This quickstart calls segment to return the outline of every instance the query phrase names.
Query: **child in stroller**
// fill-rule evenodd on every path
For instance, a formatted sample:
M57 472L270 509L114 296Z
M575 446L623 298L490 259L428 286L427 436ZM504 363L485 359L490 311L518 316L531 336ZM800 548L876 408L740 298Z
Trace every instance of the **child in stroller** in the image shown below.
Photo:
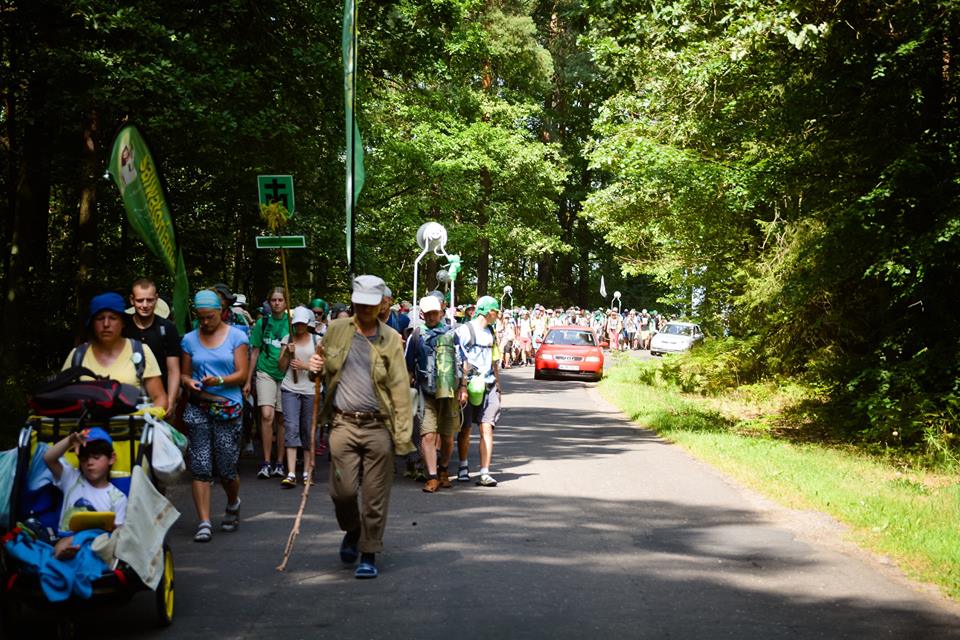
M110 482L110 470L116 459L112 439L106 431L98 426L78 432L73 432L45 451L43 458L55 479L55 485L63 492L63 504L58 525L61 535L54 548L54 557L64 560L74 557L79 548L72 545L74 538L71 532L79 526L80 519L73 519L77 513L95 512L100 513L113 513L113 524L101 522L99 528L111 529L124 523L127 496ZM76 449L80 464L78 469L61 463L60 459L70 449Z

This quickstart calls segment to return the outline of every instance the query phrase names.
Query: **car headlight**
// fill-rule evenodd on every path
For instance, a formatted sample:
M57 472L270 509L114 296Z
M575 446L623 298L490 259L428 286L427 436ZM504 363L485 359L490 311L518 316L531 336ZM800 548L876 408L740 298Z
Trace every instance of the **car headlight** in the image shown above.
M550 360L550 361L554 360L553 354L545 353L540 355L540 358L544 360Z
M585 358L585 362L597 363L601 361L600 357L596 356L588 356Z

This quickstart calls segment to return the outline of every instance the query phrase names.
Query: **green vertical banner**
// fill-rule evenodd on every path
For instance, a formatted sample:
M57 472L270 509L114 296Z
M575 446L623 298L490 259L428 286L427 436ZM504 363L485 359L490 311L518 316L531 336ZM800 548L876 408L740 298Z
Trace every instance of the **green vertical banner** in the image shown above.
M184 333L188 327L188 312L189 286L182 251L178 250L169 208L166 202L156 165L143 138L133 125L126 125L118 133L114 141L109 166L109 172L120 190L130 224L146 245L163 263L170 275L174 277L174 313L179 332Z
M346 185L345 194L345 227L347 260L351 275L354 270L354 249L355 207L365 179L362 138L356 122L355 111L356 103L357 11L356 0L344 0L342 43L342 54L344 73L345 132Z

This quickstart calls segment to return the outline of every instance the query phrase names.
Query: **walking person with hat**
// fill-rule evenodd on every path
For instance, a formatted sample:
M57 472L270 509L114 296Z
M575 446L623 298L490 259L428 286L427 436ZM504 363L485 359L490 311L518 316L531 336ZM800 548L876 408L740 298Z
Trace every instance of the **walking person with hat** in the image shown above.
M168 400L161 378L161 371L158 361L150 347L136 339L123 337L125 310L125 302L118 293L108 292L92 297L86 324L90 334L90 340L79 345L71 351L63 365L63 370L76 366L82 366L100 376L138 387L143 395L147 396L155 406L168 408Z
M331 457L329 486L338 524L345 534L340 546L340 558L346 565L361 560L354 573L357 579L376 578L379 573L375 557L382 549L394 469L393 455L405 455L414 450L412 443L412 411L409 392L409 381L399 334L378 318L386 287L383 280L370 274L354 278L352 297L354 317L330 321L322 345L322 353L311 356L309 366L312 373L322 372L326 392L320 421L332 420L329 442Z
M407 344L407 364L422 402L421 437L421 453L428 475L422 490L427 493L435 493L439 488L452 488L449 477L448 466L454 445L454 437L460 429L460 408L455 394L457 387L453 335L447 325L443 323L441 302L430 294L420 299L419 307L423 314L424 325L413 330ZM439 465L437 453L438 444L440 448Z
M478 301L473 319L458 327L455 334L457 364L462 374L458 392L458 401L463 408L463 423L458 436L458 450L459 456L458 481L465 482L470 480L468 456L472 425L480 425L480 474L476 484L486 487L494 487L499 483L489 474L492 458L494 429L500 417L501 393L498 360L494 355L497 345L493 329L500 312L499 302L491 296L483 296Z

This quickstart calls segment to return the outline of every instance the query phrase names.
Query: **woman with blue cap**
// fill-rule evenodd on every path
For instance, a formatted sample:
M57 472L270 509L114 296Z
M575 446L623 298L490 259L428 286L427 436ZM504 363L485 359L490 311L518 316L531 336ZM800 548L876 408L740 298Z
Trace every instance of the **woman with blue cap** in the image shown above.
M184 412L184 420L188 427L190 446L190 467L193 478L192 491L199 522L194 542L210 542L213 532L210 518L211 484L215 474L226 492L227 504L220 530L231 532L238 528L240 511L238 464L241 440L243 399L241 389L247 378L249 341L245 333L236 327L223 322L221 298L212 290L201 290L194 297L193 304L198 320L198 328L186 334L182 340L181 380L190 397Z
M167 396L161 380L161 372L156 358L149 346L136 340L122 337L126 305L119 293L108 292L92 297L86 323L91 339L72 350L63 365L63 370L76 366L83 366L98 375L140 388L155 406L167 407Z

